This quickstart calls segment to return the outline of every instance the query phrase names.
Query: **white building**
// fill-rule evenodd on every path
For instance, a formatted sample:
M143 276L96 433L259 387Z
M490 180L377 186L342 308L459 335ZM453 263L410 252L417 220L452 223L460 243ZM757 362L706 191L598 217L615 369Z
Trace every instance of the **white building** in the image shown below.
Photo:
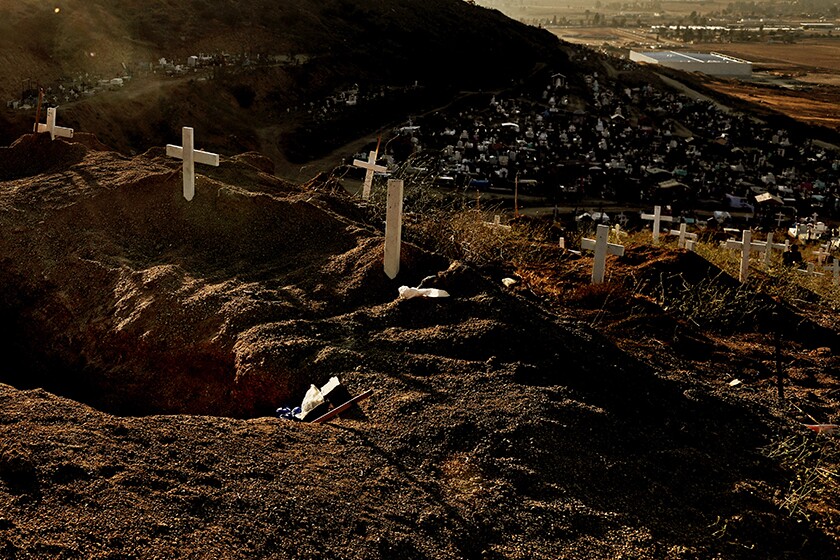
M630 60L641 63L656 64L688 72L697 72L717 76L752 77L752 63L744 60L718 53L691 53L671 51L648 51L644 52L630 51Z

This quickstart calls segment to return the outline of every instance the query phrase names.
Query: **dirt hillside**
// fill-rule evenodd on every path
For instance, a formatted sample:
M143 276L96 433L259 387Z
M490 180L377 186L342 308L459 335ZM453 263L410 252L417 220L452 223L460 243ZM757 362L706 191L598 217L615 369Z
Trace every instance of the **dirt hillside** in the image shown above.
M50 3L26 0L4 6L0 22L0 98L4 102L31 103L31 108L0 112L0 143L6 146L33 127L38 86L45 89L48 103L60 106L60 123L93 134L124 154L135 154L178 140L182 126L195 127L199 144L217 150L260 151L280 163L291 150L298 154L289 158L299 165L354 140L402 122L408 115L447 103L460 91L503 87L532 72L538 65L563 56L553 35L460 0L431 0L427 2L398 2L393 0L276 2L272 0L192 0L185 2L125 0L118 3L102 0ZM331 95L361 87L359 105L329 104L330 113L322 116ZM320 150L300 150L314 126L324 147ZM202 54L210 58L195 68L188 67L187 57ZM126 76L124 86L110 87L107 80ZM418 90L403 91L417 83Z
M838 558L837 495L829 493L807 504L807 520L782 508L792 474L765 450L782 438L809 437L801 417L775 402L771 378L749 367L769 352L764 335L743 329L731 337L704 332L661 309L647 295L616 291L607 299L586 287L586 259L565 266L559 299L534 279L506 289L497 277L407 244L396 282L382 273L382 232L374 214L343 194L278 181L266 159L254 153L223 159L219 169L200 169L193 202L183 200L178 163L156 150L131 158L103 150L93 138L51 142L44 136L26 136L0 153L0 258L4 290L0 302L4 363L0 376L0 555L4 558L477 558ZM806 377L790 379L792 400L827 422L837 419L836 350L813 341L789 342ZM375 393L351 416L318 426L273 418L273 408L299 403L306 388L336 375L353 395L372 388ZM613 266L632 276L693 268L679 253L638 251ZM400 300L396 289L402 284L447 289L451 298ZM735 373L748 382L742 391L728 386Z

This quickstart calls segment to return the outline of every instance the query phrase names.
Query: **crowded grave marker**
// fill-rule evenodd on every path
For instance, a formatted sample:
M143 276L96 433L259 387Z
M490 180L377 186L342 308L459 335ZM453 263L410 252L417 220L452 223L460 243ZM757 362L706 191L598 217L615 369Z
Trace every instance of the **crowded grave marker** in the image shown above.
M581 241L581 249L594 251L594 256L592 278L592 284L600 284L604 282L606 258L607 254L622 256L624 255L624 246L608 242L610 227L602 224L597 226L596 239L583 238Z
M370 197L373 177L375 172L383 172L388 171L386 167L376 164L377 156L377 151L370 151L368 160L365 161L354 159L353 165L356 167L366 169L365 177L363 185L362 196L362 200L368 200Z
M659 241L661 222L663 221L672 222L676 221L674 217L661 215L661 206L654 206L654 214L648 214L642 213L640 218L653 222L653 243L658 243Z
M194 149L194 129L187 127L182 127L182 142L183 146L178 146L170 144L166 146L166 156L182 159L183 163L182 167L183 173L183 196L189 202L193 199L195 190L195 175L194 164L197 163L214 166L219 166L219 155L204 151Z
M38 123L36 124L35 131L37 133L49 132L52 140L58 137L72 138L74 133L74 129L58 126L56 124L57 108L47 108L47 115L46 124Z
M399 272L400 262L402 216L404 184L403 180L389 179L387 183L387 202L386 225L384 255L384 270L389 279L394 279Z

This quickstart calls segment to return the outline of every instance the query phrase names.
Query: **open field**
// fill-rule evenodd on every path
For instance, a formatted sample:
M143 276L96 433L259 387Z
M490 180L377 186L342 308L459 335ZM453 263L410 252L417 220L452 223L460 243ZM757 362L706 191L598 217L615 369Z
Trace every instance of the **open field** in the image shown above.
M809 69L820 69L835 72L840 72L840 39L823 37L816 39L806 39L791 45L778 43L732 43L723 45L719 44L701 44L691 45L690 48L702 51L712 50L752 61L761 65L786 66L793 68Z
M840 39L831 37L807 38L793 44L761 43L709 43L688 45L684 43L659 38L641 28L635 29L604 27L560 27L549 29L563 40L596 48L606 45L619 49L650 49L654 47L684 51L718 52L754 62L754 80L747 81L716 79L704 80L706 86L718 92L756 104L759 109L769 109L811 124L840 129L837 105L840 100Z
M598 13L609 18L616 16L623 16L629 19L642 16L648 19L655 17L665 19L673 19L689 15L693 12L700 14L705 14L726 9L729 2L722 1L702 2L660 2L655 11L652 6L644 7L640 6L629 10L615 10L615 6L609 7L610 2L606 1L599 4L592 0L572 0L568 1L546 0L533 0L525 4L515 4L510 0L477 0L479 5L500 10L511 18L524 20L557 17L558 19L564 17L571 22L576 23Z

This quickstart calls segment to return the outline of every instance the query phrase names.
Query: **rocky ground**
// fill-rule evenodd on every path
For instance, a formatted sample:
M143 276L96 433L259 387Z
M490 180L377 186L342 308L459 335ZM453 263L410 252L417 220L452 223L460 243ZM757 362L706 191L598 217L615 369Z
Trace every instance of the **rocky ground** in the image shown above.
M709 328L662 305L655 292L677 283L662 278L708 278L711 264L681 251L638 246L610 262L611 282L604 288L588 287L588 259L557 258L556 269L478 269L414 245L404 245L400 276L393 282L381 272L382 234L377 215L340 192L276 180L269 160L252 153L223 159L219 169L200 168L193 202L181 198L180 165L158 149L127 159L83 135L72 143L27 135L0 153L1 347L6 357L0 378L0 558L476 558L484 559L629 558L839 558L836 435L813 433L802 424L839 421L837 317L814 302L775 308L782 316L766 316L763 308L725 328ZM375 391L352 415L322 425L274 419L274 407L298 403L309 384L320 385L337 375L352 393ZM775 396L773 328L785 323L786 401ZM796 484L809 475L786 448L821 456L819 485ZM446 289L449 299L398 299L402 284ZM508 288L500 280L509 274L521 282ZM793 490L810 493L793 503Z

